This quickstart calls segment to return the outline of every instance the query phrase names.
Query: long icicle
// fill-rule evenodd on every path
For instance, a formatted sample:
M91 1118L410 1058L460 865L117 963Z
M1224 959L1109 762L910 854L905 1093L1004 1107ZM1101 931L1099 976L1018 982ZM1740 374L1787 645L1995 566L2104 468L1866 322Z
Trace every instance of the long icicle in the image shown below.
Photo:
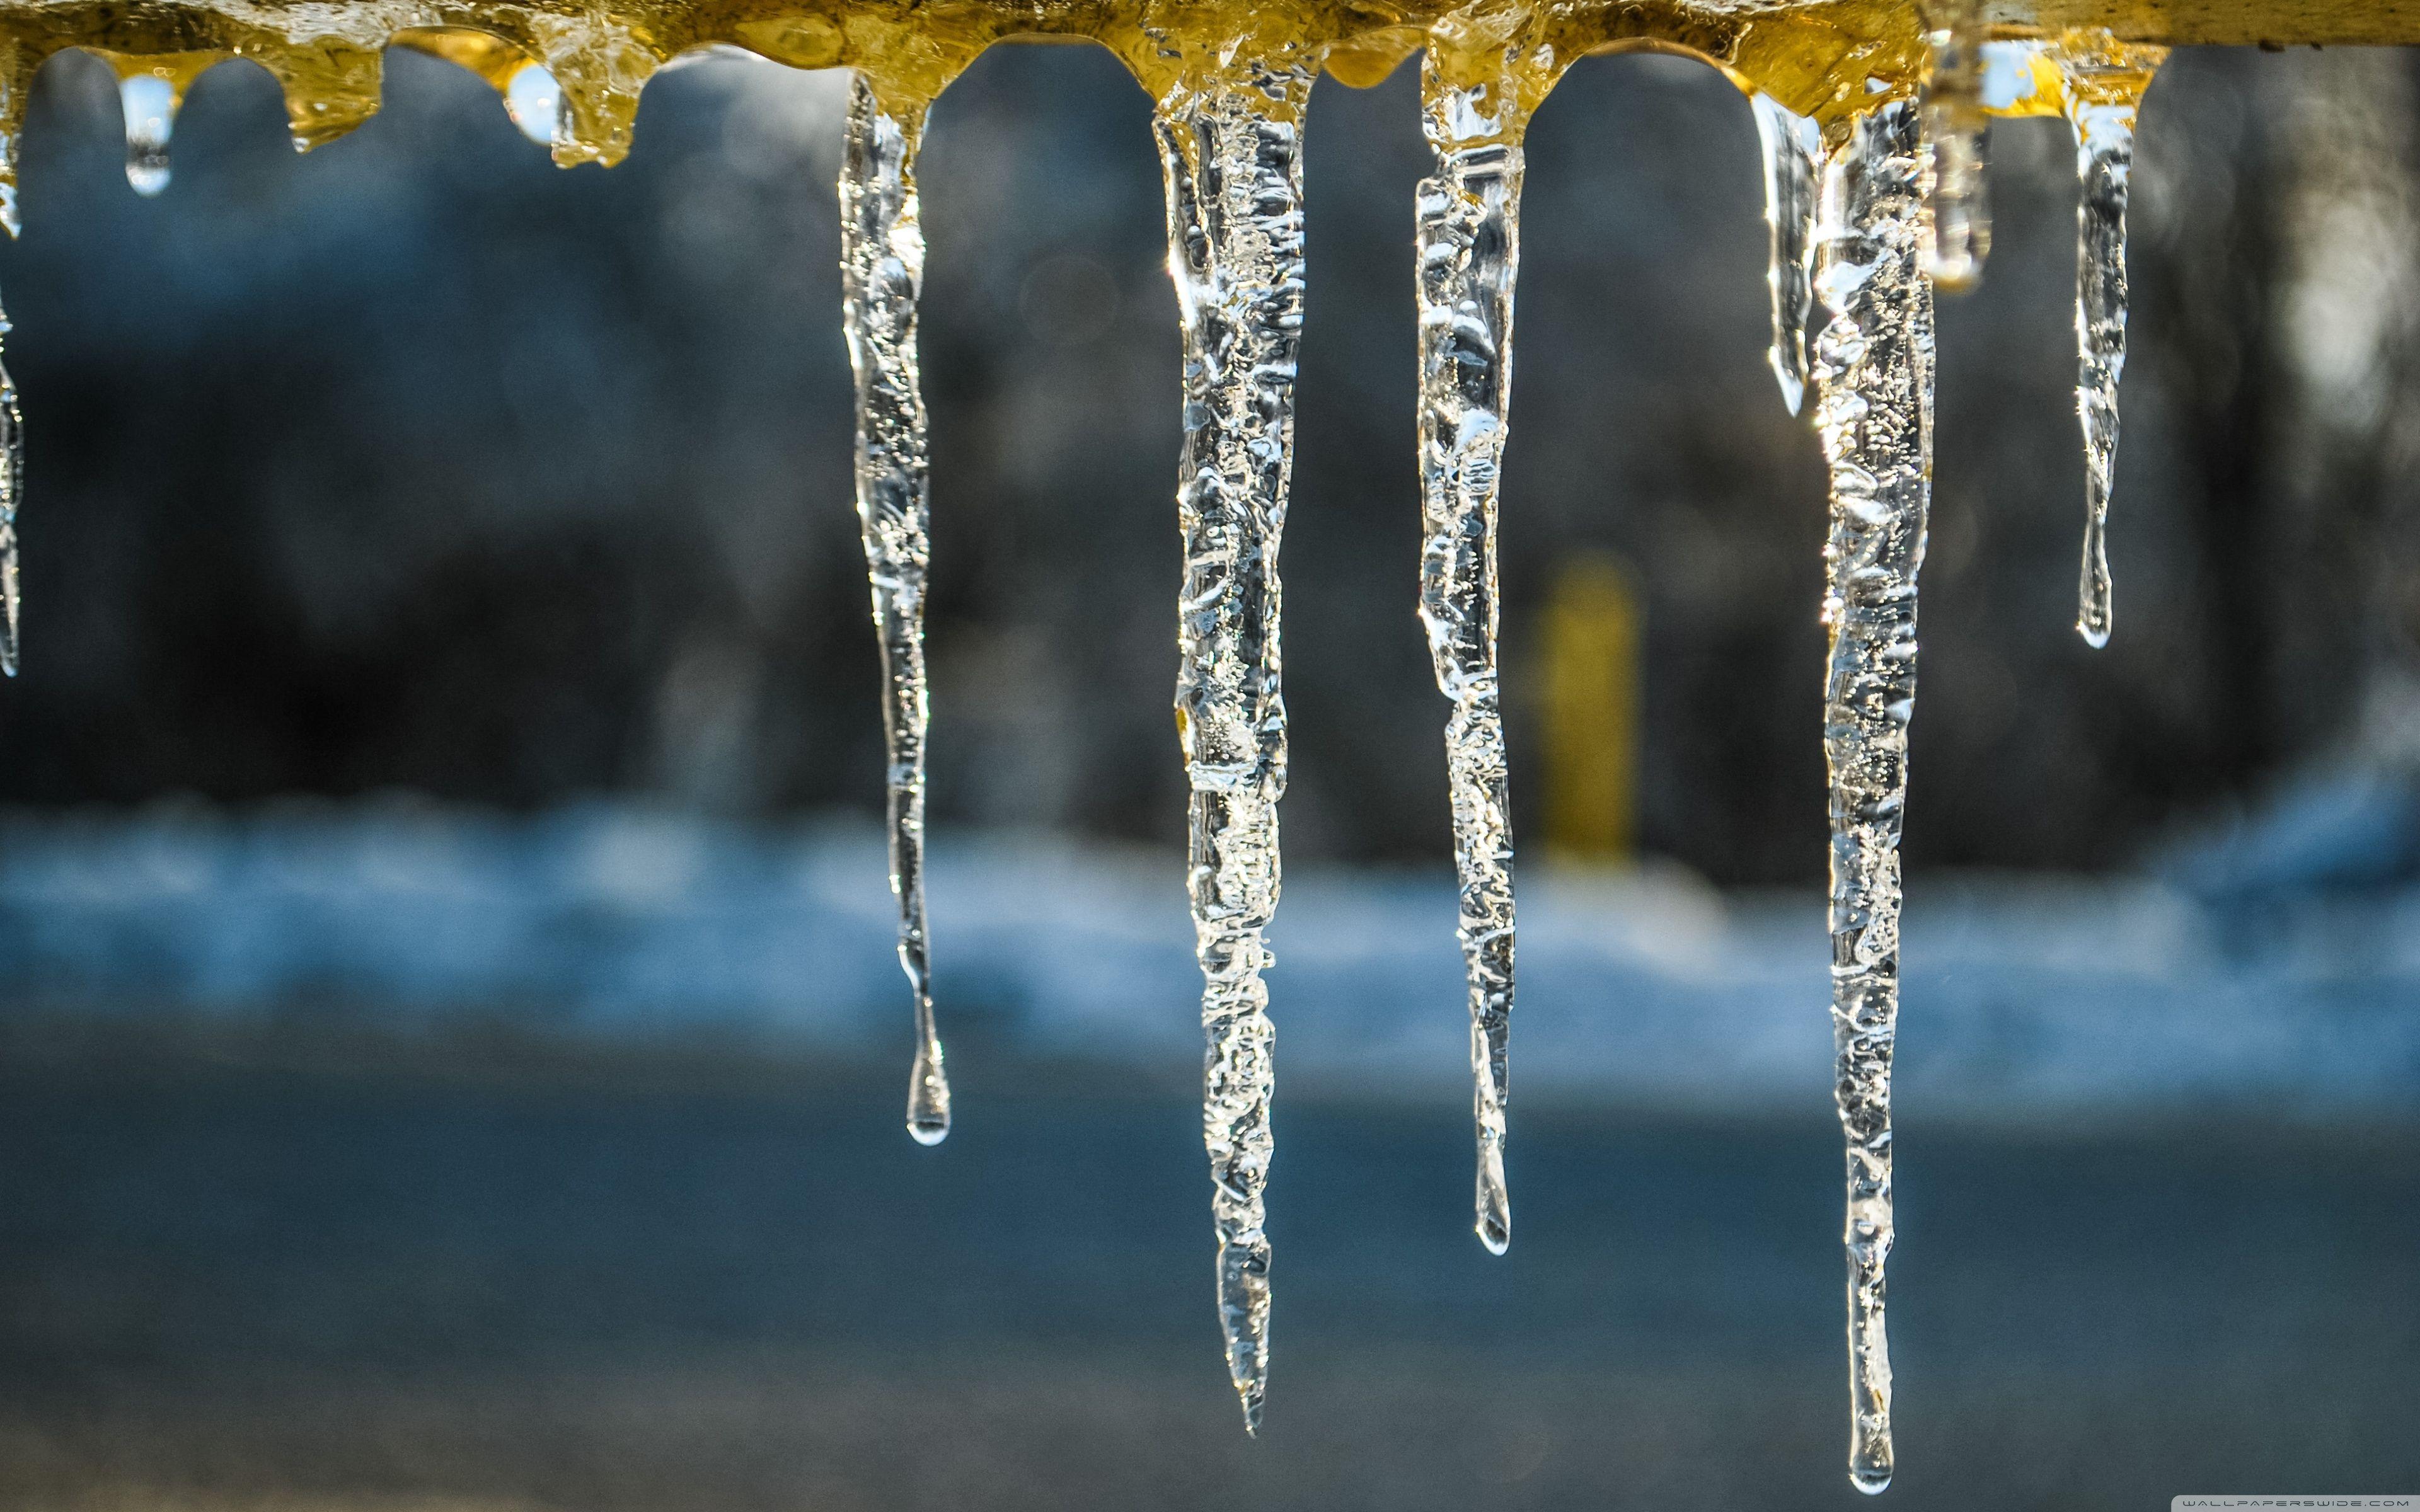
M950 1130L950 1093L931 999L924 887L925 746L928 717L923 614L929 558L929 490L926 420L918 370L917 321L925 251L912 165L929 102L885 102L861 72L853 83L839 184L846 341L856 379L856 490L884 685L887 802L892 887L900 907L899 958L913 993L916 1041L907 1111L907 1129L920 1144L939 1144Z
M2060 69L2066 116L2076 140L2079 185L2075 319L2079 356L2077 399L2086 466L2086 513L2080 574L2078 632L2093 648L2105 647L2113 629L2113 586L2106 555L2106 531L2119 424L2118 393L2125 361L2128 302L2126 228L2135 120L2141 98L2165 50L2127 46L2102 36L2064 39L2053 55Z
M1514 73L1517 50L1499 38L1481 38L1466 50L1433 39L1423 67L1423 121L1436 170L1418 187L1416 252L1420 361L1419 437L1423 527L1419 607L1438 687L1453 704L1446 731L1451 813L1459 884L1459 933L1467 981L1476 1135L1475 1230L1488 1251L1502 1255L1510 1242L1510 1206L1504 1165L1508 1097L1508 1033L1513 996L1514 921L1507 765L1497 669L1497 522L1501 458L1507 438L1526 113Z
M1296 59L1221 61L1183 71L1157 101L1154 119L1167 189L1171 270L1180 305L1184 358L1184 436L1177 499L1184 554L1175 711L1190 792L1187 884L1204 986L1204 1137L1212 1169L1218 1306L1229 1366L1249 1432L1257 1430L1266 1384L1270 1253L1263 1196L1270 1161L1273 1030L1262 972L1271 960L1263 936L1280 897L1278 804L1286 781L1286 723L1281 693L1280 548L1291 466L1293 393L1305 289L1300 134L1314 67Z
M0 674L14 678L20 671L20 615L21 604L19 550L16 517L23 495L24 472L22 417L15 384L0 359ZM0 339L12 330L4 310L0 310Z
M1830 640L1824 696L1831 842L1830 927L1838 1109L1847 1139L1847 1261L1853 1421L1850 1476L1859 1490L1879 1492L1892 1476L1890 1367L1885 1319L1885 1265L1893 1243L1890 1077L1897 1020L1900 897L1900 841L1906 788L1907 729L1915 693L1916 578L1924 551L1931 480L1933 360L1932 290L1920 267L1927 226L1919 186L1922 166L1916 110L1895 102L1860 118L1826 164L1816 288L1830 317L1815 343L1816 420L1830 470L1831 514L1823 616Z
M1797 115L1768 95L1760 92L1751 98L1762 154L1771 261L1768 274L1774 337L1768 359L1791 415L1800 413L1807 379L1807 339L1813 299L1811 283L1815 228L1819 208L1819 165L1823 156L1820 125L1810 118Z

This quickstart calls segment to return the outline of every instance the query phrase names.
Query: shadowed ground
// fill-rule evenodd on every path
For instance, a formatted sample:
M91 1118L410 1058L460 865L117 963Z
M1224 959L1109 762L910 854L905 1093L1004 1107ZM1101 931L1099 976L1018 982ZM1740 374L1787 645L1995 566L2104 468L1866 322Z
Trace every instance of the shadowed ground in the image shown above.
M1278 1257L1275 1376L1264 1439L1244 1440L1216 1352L1199 1119L1182 1090L1052 1072L1008 1088L998 1058L961 1054L959 1131L928 1152L900 1133L894 1072L516 1060L502 1048L286 1059L184 1046L166 1053L11 1054L0 1086L0 1505L12 1509L1052 1508L1793 1507L1862 1504L1844 1485L1837 1155L1829 1117L1756 1126L1548 1109L1515 1123L1515 1248L1494 1261L1467 1236L1467 1137L1459 1108L1283 1104L1272 1196ZM2412 1491L2420 1476L2420 1157L2409 1130L2344 1134L2257 1128L1995 1134L1904 1122L1892 1319L1900 1392L1899 1508L2156 1508L2180 1491Z

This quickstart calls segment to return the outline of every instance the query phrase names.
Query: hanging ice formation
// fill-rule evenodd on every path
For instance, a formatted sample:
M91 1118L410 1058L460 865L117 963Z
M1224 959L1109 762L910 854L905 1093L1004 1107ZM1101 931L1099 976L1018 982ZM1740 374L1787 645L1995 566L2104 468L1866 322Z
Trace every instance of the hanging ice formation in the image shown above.
M1530 102L1522 66L1526 29L1518 11L1461 11L1431 32L1422 75L1423 123L1435 170L1418 189L1416 223L1419 357L1419 449L1423 529L1419 608L1439 689L1453 702L1446 734L1451 818L1459 882L1459 933L1467 985L1477 1150L1474 1230L1490 1252L1503 1254L1510 1243L1510 1205L1504 1168L1508 1085L1507 1040L1513 995L1514 924L1507 765L1497 660L1497 523L1500 462L1507 438L1524 136Z
M917 321L925 251L912 165L928 107L925 100L885 100L865 73L853 78L839 184L845 334L856 382L856 492L882 672L891 885L900 910L898 954L913 996L916 1044L908 1102L907 1129L920 1144L939 1144L950 1131L950 1095L931 998L924 885L924 825L928 706L923 641L924 595L930 556L928 449L917 352Z
M2166 50L2118 44L2104 34L2065 37L2052 54L2060 73L2062 109L2076 139L2079 185L2076 319L2078 356L2077 405L2084 443L2086 509L2079 590L2078 632L2096 649L2106 644L2113 627L2113 592L2106 553L2106 529L2118 433L2118 393L2125 359L2127 315L2126 224L2135 122L2139 102Z
M1924 551L1931 479L1933 339L1931 284L1922 271L1921 149L1916 110L1895 102L1860 118L1825 165L1815 288L1829 317L1814 343L1815 420L1830 469L1831 516L1823 618L1830 638L1824 698L1831 844L1830 927L1838 1109L1847 1138L1847 1258L1853 1431L1851 1480L1868 1493L1881 1490L1892 1478L1891 1378L1885 1319L1885 1266L1893 1242L1890 1082L1898 1005L1900 887L1899 847L1906 788L1907 729L1915 694L1916 578Z
M1264 939L1280 895L1278 805L1286 780L1286 720L1281 690L1280 548L1290 481L1293 403L1304 291L1300 129L1317 60L1285 55L1241 61L1230 54L1182 59L1155 109L1183 345L1183 437L1177 499L1183 550L1175 717L1190 793L1187 881L1204 989L1201 1011L1206 1040L1203 1120L1218 1242L1217 1292L1229 1367L1249 1430L1257 1431L1268 1374L1269 1252L1263 1195L1270 1166L1273 1030L1262 972L1272 959Z
M118 81L126 141L126 175L136 193L148 197L159 195L171 182L170 143L181 92L177 83L165 74L144 69L124 73Z
M1793 112L1769 95L1759 93L1751 97L1762 159L1771 259L1768 279L1772 304L1773 340L1769 360L1790 414L1799 414L1807 379L1807 336L1813 301L1811 279L1819 200L1818 173L1823 155L1821 127L1813 120Z
M1884 1268L1892 1243L1890 1080L1898 994L1900 841L1931 453L1933 292L1972 283L1989 247L1980 147L1990 115L2064 113L2078 140L2078 391L2089 479L2081 630L2098 644L2109 627L2104 528L2124 342L2124 221L2134 111L2163 50L2072 31L2047 41L1988 43L1980 0L1653 7L1602 0L1481 0L1443 14L1444 0L1375 18L1362 8L1032 8L983 0L967 7L711 10L641 0L563 8L483 0L472 25L388 29L382 11L347 0L290 9L301 30L275 32L280 8L176 0L137 7L0 0L0 222L14 233L18 135L34 70L61 46L89 46L118 72L133 187L158 191L182 91L212 62L243 54L279 78L298 148L334 139L377 110L383 47L402 44L471 68L504 96L514 120L565 164L622 158L647 78L702 49L731 43L799 69L857 66L841 179L845 307L858 400L857 493L882 662L892 875L918 1035L908 1124L927 1144L947 1133L950 1104L929 994L923 846L926 717L921 623L929 554L927 455L915 339L923 255L912 166L928 103L984 46L1037 27L1111 40L1154 98L1184 347L1177 721L1189 791L1187 884L1204 986L1204 1138L1212 1168L1218 1313L1248 1427L1259 1422L1268 1368L1271 1024L1262 975L1280 887L1277 808L1287 776L1278 580L1304 284L1300 129L1315 72L1370 85L1424 46L1423 122L1435 160L1418 204L1423 617L1449 714L1448 746L1474 1073L1477 1231L1492 1250L1510 1237L1502 1160L1513 933L1504 750L1496 657L1495 524L1507 416L1525 122L1571 59L1603 47L1675 46L1716 61L1751 94L1762 145L1772 258L1773 370L1793 412L1810 396L1830 471L1824 747L1830 774L1832 1004L1848 1176L1847 1250L1854 1484L1877 1491L1892 1473ZM16 515L23 481L15 393L0 366L0 661L17 670ZM2350 7L2295 9L2301 40L2376 40ZM1993 59L2022 54L2027 99L1992 95ZM2152 7L2179 41L2203 23Z
M23 490L24 472L20 406L14 384L0 358L0 673L14 678L20 671L20 568L16 519ZM0 311L0 338L11 330L4 311Z
M1927 200L1931 233L1924 250L1923 269L1941 290L1961 293L1979 280L1990 247L1991 226L1984 172L1983 139L1989 122L1982 100L1984 28L1980 0L1930 0L1926 7L1929 64L1921 99Z

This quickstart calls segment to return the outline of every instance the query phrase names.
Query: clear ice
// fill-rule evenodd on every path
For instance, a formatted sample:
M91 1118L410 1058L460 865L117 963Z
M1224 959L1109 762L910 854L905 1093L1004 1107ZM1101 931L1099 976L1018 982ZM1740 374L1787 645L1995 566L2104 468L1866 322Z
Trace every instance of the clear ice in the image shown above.
M1923 254L1924 270L1944 292L1970 290L1979 279L1991 244L1991 224L1985 180L1983 143L1988 122L1983 100L1985 28L1980 0L1934 0L1928 15L1929 67L1919 106L1927 165L1925 193L1932 229Z
M1800 413L1807 379L1807 336L1813 301L1812 285L1815 228L1819 208L1819 166L1823 157L1821 128L1814 119L1797 115L1768 95L1760 92L1751 97L1762 154L1771 261L1769 274L1774 337L1769 361L1791 415Z
M1925 547L1931 477L1933 354L1932 288L1923 270L1922 148L1916 110L1895 102L1860 118L1825 165L1815 289L1829 317L1814 342L1815 417L1829 468L1831 501L1823 616L1830 641L1824 693L1831 847L1829 910L1838 1108L1847 1139L1846 1242L1852 1403L1851 1480L1861 1491L1879 1492L1891 1480L1890 1372L1885 1318L1885 1265L1893 1243L1890 1083L1898 1003L1900 832L1906 788L1907 729L1915 693L1916 579Z
M882 672L891 885L900 909L899 958L913 993L916 1041L906 1119L910 1135L926 1146L940 1143L950 1129L950 1095L931 998L924 887L925 746L929 714L923 643L923 609L930 551L927 431L917 358L917 321L925 252L912 164L926 116L926 102L889 103L861 72L854 77L839 179L845 335L856 382L856 491Z
M21 412L15 385L0 360L0 673L14 678L20 671L20 569L16 516L23 493L24 472ZM12 330L4 311L0 311L0 338Z
M2149 49L2121 49L2105 41L2060 48L2054 54L2061 72L2065 113L2076 139L2079 185L2076 317L2078 358L2077 403L2086 463L2086 514L2080 574L2078 632L2093 648L2106 645L2113 628L2113 589L2106 553L2106 529L2119 425L2118 393L2125 360L2128 299L2126 229L2135 121L2141 94L2160 58Z
M1204 988L1202 1010L1206 1040L1203 1118L1218 1240L1217 1295L1228 1362L1249 1430L1257 1431L1266 1385L1270 1256L1263 1198L1272 1150L1273 1032L1262 972L1272 961L1264 937L1280 895L1278 805L1286 782L1286 721L1281 691L1280 548L1290 476L1294 388L1304 297L1301 127L1317 61L1282 56L1261 62L1224 55L1184 66L1156 103L1155 127L1166 183L1171 271L1179 301L1183 348L1183 437L1177 501L1183 549L1175 716L1190 789L1187 886Z
M170 79L145 70L121 77L119 86L126 139L126 175L134 192L147 197L155 196L166 189L171 179L170 145L176 115L179 105L178 90Z
M1419 437L1423 528L1419 607L1439 689L1453 702L1446 733L1453 835L1459 879L1459 933L1467 981L1477 1150L1475 1230L1487 1250L1503 1254L1510 1242L1510 1207L1504 1170L1509 1025L1513 995L1514 923L1507 765L1497 669L1497 522L1500 462L1507 436L1525 116L1511 66L1462 80L1433 46L1423 69L1423 121L1436 170L1418 187L1416 252L1420 363Z

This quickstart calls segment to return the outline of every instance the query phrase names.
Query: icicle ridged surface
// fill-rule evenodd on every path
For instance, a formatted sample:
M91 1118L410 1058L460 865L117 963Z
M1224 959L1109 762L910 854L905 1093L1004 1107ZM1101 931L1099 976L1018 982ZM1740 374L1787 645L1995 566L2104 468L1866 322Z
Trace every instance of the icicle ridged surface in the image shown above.
M1963 292L1978 283L1990 249L1992 229L1986 186L1983 145L1988 120L1983 102L1983 47L1988 35L1979 0L1932 0L1928 8L1929 69L1922 95L1921 118L1928 164L1925 192L1932 231L1923 252L1924 270L1944 292Z
M845 319L857 394L856 488L883 676L891 882L900 908L899 957L913 993L916 1043L908 1105L908 1130L921 1144L938 1144L950 1131L950 1094L931 1001L924 886L925 744L928 714L923 616L930 551L927 432L917 359L917 321L925 252L912 163L927 109L923 101L892 110L861 73L853 83L840 180Z
M1201 1010L1207 1041L1203 1114L1218 1242L1217 1292L1230 1370L1249 1429L1257 1429L1266 1382L1270 1256L1263 1197L1271 1156L1272 1032L1262 972L1271 960L1264 939L1280 894L1278 806L1286 779L1286 722L1281 692L1280 547L1289 485L1295 378L1305 288L1300 131L1315 62L1218 63L1184 71L1158 101L1154 121L1167 186L1171 270L1178 295L1183 334L1184 435L1177 498L1184 557L1175 710L1190 789L1187 886L1205 987Z
M20 671L20 561L16 522L24 485L22 417L15 385L0 359L0 673L13 677ZM0 338L12 330L4 311L0 311Z
M2078 633L2095 648L2106 645L2113 629L2113 586L2106 553L2106 531L2119 427L2118 395L2126 354L2128 299L2126 239L2134 129L2139 100L2162 55L2160 50L2124 48L2106 42L2062 47L2054 54L2061 71L2067 117L2076 140L2079 185L2076 315L2078 359L2077 405L2083 438L2087 511L2080 573Z
M1420 368L1419 437L1423 527L1419 607L1438 687L1452 702L1446 736L1460 903L1459 933L1467 980L1477 1145L1475 1230L1489 1251L1503 1254L1510 1242L1510 1207L1504 1169L1508 1078L1507 1039L1513 995L1514 922L1507 765L1497 667L1497 521L1500 462L1507 437L1525 116L1508 68L1473 83L1451 77L1434 48L1423 69L1423 122L1436 171L1418 187L1417 248Z
M1821 129L1816 121L1792 112L1767 94L1751 97L1762 154L1771 261L1769 274L1774 336L1769 361L1791 415L1800 412L1808 378L1807 336L1813 301L1811 283L1815 231L1819 206L1819 167L1823 156Z
M1824 695L1831 840L1830 927L1838 1109L1847 1139L1847 1260L1853 1423L1851 1478L1862 1491L1880 1491L1892 1476L1891 1380L1885 1316L1885 1268L1893 1242L1890 1084L1898 1006L1900 892L1900 842L1906 789L1907 734L1916 675L1916 579L1925 547L1931 458L1931 426L1934 363L1931 288L1921 269L1920 148L1916 110L1894 103L1860 119L1826 165L1816 290L1830 317L1815 342L1816 419L1832 476L1823 619L1831 638Z

